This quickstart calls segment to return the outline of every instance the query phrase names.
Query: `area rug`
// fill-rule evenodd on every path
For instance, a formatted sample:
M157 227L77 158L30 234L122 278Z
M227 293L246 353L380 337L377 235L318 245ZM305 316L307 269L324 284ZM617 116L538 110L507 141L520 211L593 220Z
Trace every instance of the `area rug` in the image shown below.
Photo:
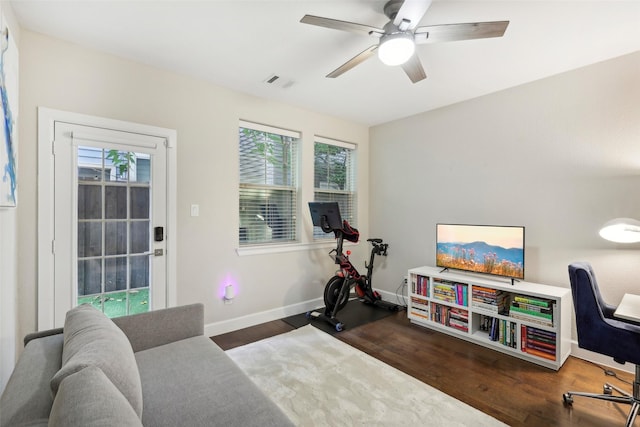
M344 329L351 329L364 324L381 319L395 313L395 311L391 311L385 308L363 303L356 299L353 299L348 302L344 308L337 313L337 317L343 325ZM310 323L327 333L332 334L337 333L335 326L322 319L312 319L307 318L306 313L302 313L282 319L284 322L296 328L299 328ZM325 307L314 310L320 313L324 313Z
M418 426L506 426L499 421L473 408L323 332L309 324L290 332L225 351L266 395L270 397L297 426Z

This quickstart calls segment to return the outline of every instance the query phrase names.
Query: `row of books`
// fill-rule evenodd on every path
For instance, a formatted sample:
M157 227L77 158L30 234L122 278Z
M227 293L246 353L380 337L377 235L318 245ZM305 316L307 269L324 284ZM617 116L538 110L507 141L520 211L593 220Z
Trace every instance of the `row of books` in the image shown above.
M415 282L412 281L412 293L424 296L429 296L429 278L425 276L417 275Z
M429 316L428 304L426 300L421 298L415 297L411 297L411 314L428 320Z
M509 293L503 291L498 289L487 288L473 285L472 290L472 307L481 309L501 314L505 314L508 312L509 302Z
M468 306L468 294L467 290L468 286L467 284L460 283L434 278L433 281L433 298L463 306Z
M554 332L544 330L531 326L521 325L521 351L543 358L554 361L556 360L556 333Z
M501 343L501 344L511 348L517 348L517 326L515 322L511 322L503 319L499 319L494 317L481 315L479 329L487 332L491 341L495 341Z
M553 313L555 301L547 299L530 296L514 295L510 303L509 314L511 317L546 326L553 327Z
M431 320L434 322L457 329L464 332L468 332L468 311L458 308L446 306L435 303L431 303Z

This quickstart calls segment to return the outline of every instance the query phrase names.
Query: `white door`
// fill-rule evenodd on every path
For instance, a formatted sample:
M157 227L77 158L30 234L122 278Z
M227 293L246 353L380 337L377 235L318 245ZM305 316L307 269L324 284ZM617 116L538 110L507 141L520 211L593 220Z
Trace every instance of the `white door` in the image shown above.
M89 303L112 317L143 312L168 306L167 253L168 184L167 161L167 137L61 121L53 121L52 168L53 181L52 216L53 239L51 243L53 285L39 283L39 292L48 286L52 288L51 312L53 325L40 322L40 315L47 318L47 309L39 311L39 328L63 326L66 311L78 304Z

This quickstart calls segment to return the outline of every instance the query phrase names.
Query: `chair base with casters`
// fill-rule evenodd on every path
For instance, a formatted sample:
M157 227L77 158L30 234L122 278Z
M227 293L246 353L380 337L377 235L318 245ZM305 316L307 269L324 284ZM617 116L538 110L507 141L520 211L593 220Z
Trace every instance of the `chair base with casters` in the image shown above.
M604 384L602 394L582 392L569 391L563 394L563 402L567 405L572 405L574 396L584 397L631 405L625 426L627 427L631 427L633 424L640 408L640 367L635 365L635 378L633 384L633 393L631 394L609 383ZM617 391L620 395L613 395L613 391Z
M570 264L569 271L573 302L576 318L576 328L579 347L597 353L613 358L615 362L623 364L627 362L635 364L635 375L631 394L609 383L604 384L603 394L569 391L563 394L563 401L566 406L572 406L574 396L583 397L631 405L625 426L631 427L635 420L640 409L640 324L615 317L616 307L605 302L600 293L594 272L590 264L585 262Z

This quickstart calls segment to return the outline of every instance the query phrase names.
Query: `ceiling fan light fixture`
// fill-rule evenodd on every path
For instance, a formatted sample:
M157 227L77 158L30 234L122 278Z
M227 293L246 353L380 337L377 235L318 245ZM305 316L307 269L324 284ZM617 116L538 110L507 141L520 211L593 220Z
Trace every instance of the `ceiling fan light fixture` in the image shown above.
M616 218L606 223L600 231L599 233L601 237L607 240L618 243L635 243L640 242L640 221L630 218Z
M382 36L378 49L378 57L385 65L394 66L404 64L415 53L415 44L411 33L394 33Z

